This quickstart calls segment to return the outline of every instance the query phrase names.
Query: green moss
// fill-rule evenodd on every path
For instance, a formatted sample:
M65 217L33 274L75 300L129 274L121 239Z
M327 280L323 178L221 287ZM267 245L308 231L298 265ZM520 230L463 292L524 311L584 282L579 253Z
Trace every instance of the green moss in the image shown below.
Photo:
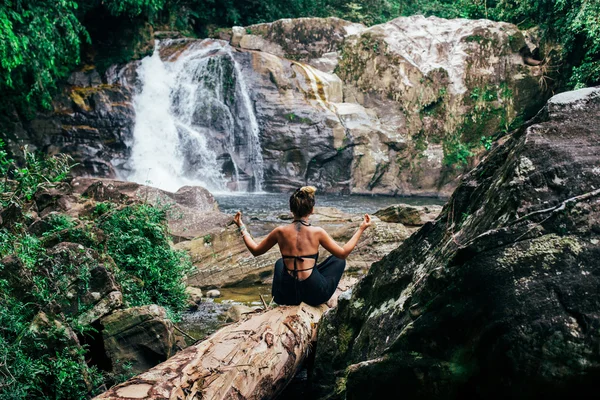
M342 355L346 354L350 346L350 344L354 337L354 333L352 328L344 324L339 328L337 337L338 343L339 354Z
M544 269L549 269L556 263L558 255L563 254L566 250L576 255L582 251L582 246L576 237L570 236L561 236L554 234L550 234L529 241L526 249L524 251L521 246L510 247L505 250L503 256L497 260L501 265L509 267L519 265L526 259L534 260Z
M284 114L284 116L288 121L293 122L305 124L313 124L312 120L308 118L302 117L297 116L296 114L292 112L293 113Z
M342 395L346 390L347 380L347 376L342 376L344 377L340 377L336 378L334 392L335 390L335 395Z

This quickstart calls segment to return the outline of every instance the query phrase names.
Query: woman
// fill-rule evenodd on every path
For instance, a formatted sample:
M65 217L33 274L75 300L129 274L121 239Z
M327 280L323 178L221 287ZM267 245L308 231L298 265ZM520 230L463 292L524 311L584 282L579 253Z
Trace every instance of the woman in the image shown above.
M234 220L249 251L255 256L262 255L278 243L283 258L276 261L272 289L272 294L275 302L280 305L297 305L303 302L314 306L327 302L334 293L340 280L346 264L345 259L352 252L364 230L372 225L370 216L365 214L364 219L356 233L352 237L343 247L339 246L322 228L314 227L308 222L308 218L313 212L316 188L310 186L305 186L295 191L290 198L290 209L294 217L290 225L277 227L262 241L258 245L251 237L241 219L242 215L239 210L235 216ZM321 245L333 255L317 265L319 245Z

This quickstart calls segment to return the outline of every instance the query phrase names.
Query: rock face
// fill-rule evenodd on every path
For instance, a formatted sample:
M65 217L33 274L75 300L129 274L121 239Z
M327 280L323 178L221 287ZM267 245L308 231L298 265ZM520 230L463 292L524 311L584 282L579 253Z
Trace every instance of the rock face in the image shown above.
M481 136L490 137L540 110L545 95L537 82L542 69L526 65L522 56L528 49L522 34L514 25L481 20L447 20L431 17L414 16L401 18L370 28L333 19L313 19L285 20L233 30L232 45L251 52L252 71L246 67L245 52L236 53L250 84L261 129L261 137L265 166L265 187L271 190L281 190L307 182L315 183L325 190L364 193L447 195L456 184L451 180L459 173L456 169L470 152L481 152ZM324 57L333 62L323 63Z
M231 217L220 212L212 194L202 187L194 186L181 187L178 191L174 193L135 183L110 179L84 178L74 178L71 183L74 193L96 201L115 201L120 202L143 201L156 206L168 207L167 218L171 234L178 240L192 239L201 233L216 227L223 226L231 221Z
M8 143L14 154L21 154L16 149L20 146L27 145L34 150L40 150L49 154L65 153L71 155L77 164L74 170L77 174L116 178L116 169L128 159L130 155L128 144L132 139L135 114L132 102L132 93L129 87L118 84L105 84L96 69L73 72L68 83L53 100L53 112L40 113L32 120L22 119L16 112L10 115Z
M553 97L537 116L495 148L478 167L466 175L436 221L425 225L385 258L372 266L368 274L354 289L350 296L341 296L337 310L326 315L320 327L313 379L321 398L376 399L396 389L408 398L432 399L443 398L565 398L576 387L581 390L596 388L600 367L600 290L600 99L600 88L564 93Z

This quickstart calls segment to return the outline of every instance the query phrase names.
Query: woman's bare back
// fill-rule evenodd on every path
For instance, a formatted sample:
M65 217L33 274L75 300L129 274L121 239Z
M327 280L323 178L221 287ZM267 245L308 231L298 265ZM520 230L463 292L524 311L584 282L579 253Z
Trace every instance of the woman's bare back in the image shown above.
M277 240L282 256L307 256L317 254L319 250L320 243L319 238L320 228L304 225L300 222L295 222L286 226L280 226L278 229L278 236ZM296 260L298 272L297 276L299 280L304 280L308 278L312 272L312 268L316 265L316 260L311 258L300 259L284 258L284 263L287 270L294 271L294 263Z

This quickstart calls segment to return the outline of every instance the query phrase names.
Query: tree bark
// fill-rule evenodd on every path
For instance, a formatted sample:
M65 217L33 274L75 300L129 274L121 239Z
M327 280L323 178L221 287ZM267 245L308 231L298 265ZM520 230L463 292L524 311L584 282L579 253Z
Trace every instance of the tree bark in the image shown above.
M249 319L224 327L202 342L188 347L169 359L144 373L112 388L94 399L101 399L260 399L271 398L282 391L298 370L316 338L317 325L324 311L329 307L324 304L314 308L303 303L298 306L281 306L262 313L253 315Z

